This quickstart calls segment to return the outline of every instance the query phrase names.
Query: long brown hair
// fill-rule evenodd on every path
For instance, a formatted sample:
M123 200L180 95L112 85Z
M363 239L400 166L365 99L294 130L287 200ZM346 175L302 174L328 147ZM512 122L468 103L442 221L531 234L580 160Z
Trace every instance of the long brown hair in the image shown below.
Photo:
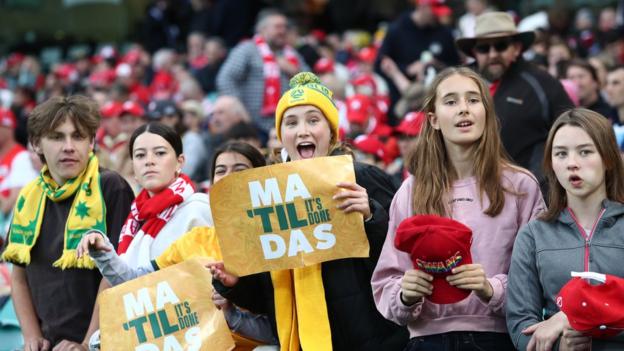
M471 79L477 84L486 113L484 131L479 140L475 142L472 148L472 154L474 162L474 171L481 191L480 201L484 192L491 203L484 213L493 217L499 214L504 206L504 194L506 190L501 183L502 169L512 167L502 147L499 135L499 124L495 114L493 100L485 83L477 73L467 67L450 67L439 73L432 83L425 98L423 110L428 116L435 111L435 106L438 86L445 80L454 75L458 75ZM450 210L448 196L452 184L457 178L457 173L449 159L441 131L433 128L428 118L424 124L416 146L407 158L408 169L414 176L414 183L412 197L413 212L419 214L435 214L443 216L448 215Z
M574 108L561 114L551 128L545 146L543 165L549 188L549 207L540 217L544 221L554 221L567 206L567 193L558 180L552 166L552 153L554 137L560 128L567 125L581 128L589 135L602 159L605 170L606 197L610 200L624 203L624 168L612 126L606 118L598 113L584 108Z

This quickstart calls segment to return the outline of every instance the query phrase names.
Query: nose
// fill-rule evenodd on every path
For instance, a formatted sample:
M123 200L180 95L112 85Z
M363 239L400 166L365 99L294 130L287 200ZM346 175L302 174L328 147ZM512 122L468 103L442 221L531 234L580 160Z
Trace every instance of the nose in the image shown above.
M297 126L297 128L296 135L300 137L308 136L309 134L309 132L308 127L306 123L299 123Z
M468 113L468 104L466 100L467 99L464 99L460 98L458 102L459 112L460 114L464 114Z
M145 156L145 165L153 165L154 163L154 157L153 153L149 152L147 152L147 154Z
M67 136L64 141L63 146L63 151L66 152L72 152L75 150L75 146L71 136Z
M571 153L568 155L567 162L567 166L568 170L571 170L578 169L578 165L577 158L578 157L576 153Z

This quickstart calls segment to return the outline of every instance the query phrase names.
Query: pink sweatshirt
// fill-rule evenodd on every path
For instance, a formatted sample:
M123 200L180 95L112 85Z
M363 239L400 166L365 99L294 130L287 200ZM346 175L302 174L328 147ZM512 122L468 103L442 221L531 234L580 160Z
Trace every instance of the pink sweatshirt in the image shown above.
M401 325L407 325L411 337L444 333L452 331L473 331L506 332L504 301L513 244L517 233L521 227L544 210L544 202L537 182L532 176L520 171L508 170L503 172L502 181L505 188L522 195L516 195L506 192L504 208L498 216L492 218L483 213L490 203L485 194L481 205L476 178L472 177L454 182L452 189L452 218L470 227L474 233L471 251L473 263L479 263L483 266L494 293L489 303L485 303L473 293L467 298L455 304L440 305L431 303L426 299L411 306L405 306L400 299L400 283L405 271L414 267L408 254L397 250L394 246L396 230L401 221L413 215L412 210L412 193L413 177L406 179L394 197L391 207L388 233L378 262L372 277L372 285L374 297L377 308L384 317Z

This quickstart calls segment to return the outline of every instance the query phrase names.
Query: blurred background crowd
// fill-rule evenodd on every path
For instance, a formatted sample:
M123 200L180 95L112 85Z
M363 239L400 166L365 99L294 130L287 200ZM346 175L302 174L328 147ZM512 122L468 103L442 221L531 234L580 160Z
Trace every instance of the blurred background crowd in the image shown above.
M495 9L511 13L520 31L536 31L538 37L522 56L561 80L572 101L579 106L593 106L619 126L619 118L624 118L624 68L612 79L607 79L608 73L624 61L624 1L529 1L445 0L346 1L162 0L152 1L8 0L0 2L2 24L0 52L1 158L16 144L27 147L26 122L30 111L39 103L57 95L84 94L93 97L101 106L102 123L96 141L101 164L122 174L136 189L126 143L131 132L146 121L158 120L173 127L182 135L187 162L183 171L208 191L209 160L214 149L227 140L243 140L261 149L270 161L280 147L266 103L272 89L287 90L287 79L273 85L262 71L268 57L256 54L260 36L272 51L284 52L275 60L284 78L303 70L313 70L334 93L334 100L340 111L340 138L353 146L357 159L379 166L400 181L406 176L402 158L418 136L423 117L419 111L426 86L440 69L450 65L469 64L472 59L463 55L455 46L455 39L474 36L475 17ZM32 169L40 167L37 157L31 157ZM11 206L0 207L7 214Z

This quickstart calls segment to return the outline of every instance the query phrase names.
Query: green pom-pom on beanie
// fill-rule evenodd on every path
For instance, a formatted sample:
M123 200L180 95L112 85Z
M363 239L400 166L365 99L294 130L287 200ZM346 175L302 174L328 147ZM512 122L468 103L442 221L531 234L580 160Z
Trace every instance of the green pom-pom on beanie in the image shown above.
M301 72L293 76L290 80L289 85L291 89L300 86L302 86L310 84L317 84L322 85L322 84L320 80L314 73L308 72Z

